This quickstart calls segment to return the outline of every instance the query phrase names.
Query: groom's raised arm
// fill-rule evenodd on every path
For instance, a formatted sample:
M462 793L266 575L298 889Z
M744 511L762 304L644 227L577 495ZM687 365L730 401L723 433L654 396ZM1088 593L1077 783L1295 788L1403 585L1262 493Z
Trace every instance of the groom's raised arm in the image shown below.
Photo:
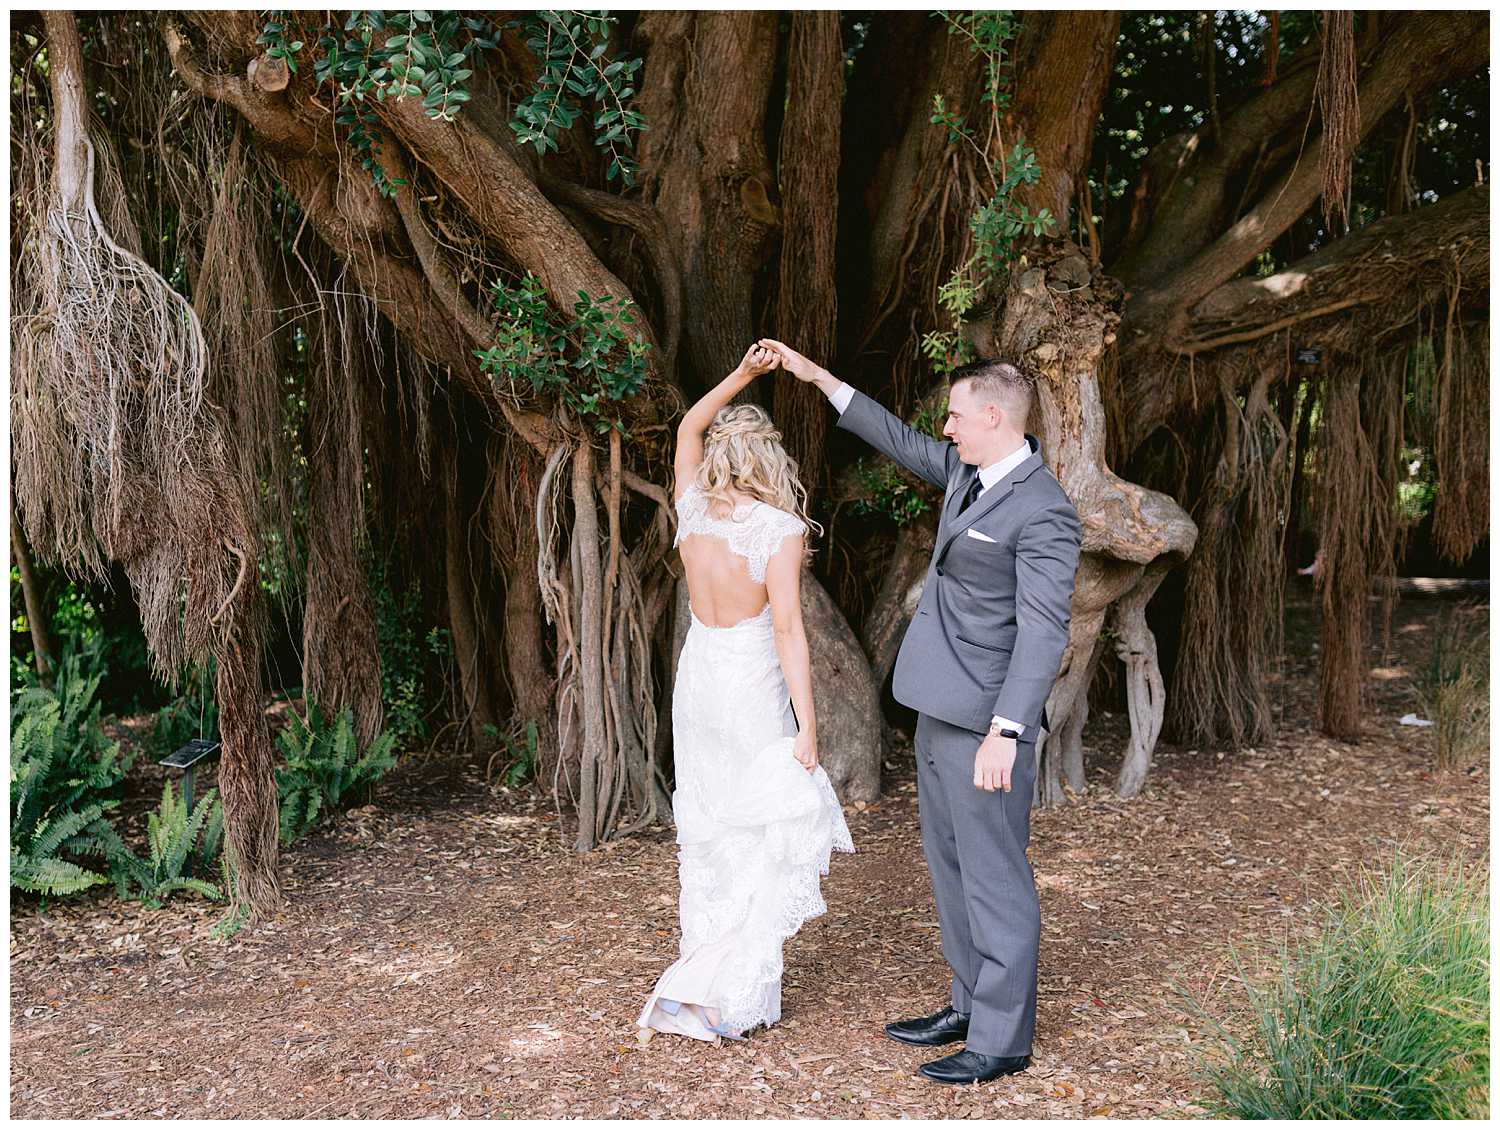
M955 446L950 442L938 440L907 424L873 399L840 381L837 388L828 394L830 401L840 414L836 425L854 433L898 463L940 488L946 488L958 457Z
M871 398L847 385L824 368L782 342L763 337L758 344L778 356L780 365L799 380L815 384L840 412L837 426L852 431L902 466L938 487L946 488L952 472L960 461L953 443L935 439L908 425Z

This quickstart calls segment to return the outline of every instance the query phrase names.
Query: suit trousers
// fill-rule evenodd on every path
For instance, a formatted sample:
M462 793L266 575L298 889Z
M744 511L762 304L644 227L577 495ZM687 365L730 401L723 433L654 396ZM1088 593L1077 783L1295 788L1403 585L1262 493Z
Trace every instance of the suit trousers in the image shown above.
M1030 1055L1035 1024L1040 920L1039 899L1026 850L1029 840L1029 816L1036 778L1035 738L1018 740L1010 790L983 791L974 785L974 755L986 735L919 712L914 744L918 767L918 799L923 847L933 884L944 956L952 971L952 1008L970 1016L966 1048L995 1057Z

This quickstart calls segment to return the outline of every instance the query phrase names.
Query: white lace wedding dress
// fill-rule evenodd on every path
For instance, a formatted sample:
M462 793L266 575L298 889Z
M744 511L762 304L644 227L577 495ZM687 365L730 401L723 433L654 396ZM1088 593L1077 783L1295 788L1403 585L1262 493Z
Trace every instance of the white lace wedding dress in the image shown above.
M807 920L826 912L819 877L828 873L831 852L855 850L838 799L821 764L810 773L792 756L797 726L773 637L770 603L757 615L725 628L704 624L693 612L675 677L672 716L676 786L672 799L678 846L681 936L678 959L661 976L636 1021L646 1037L654 1029L712 1041L716 1035L738 1038L759 1024L774 1024L781 1016L782 944ZM767 562L786 536L804 531L799 517L758 500L742 503L728 519L709 514L707 499L694 483L680 499L677 541L696 533L724 538L732 551L744 557L751 577L763 583Z

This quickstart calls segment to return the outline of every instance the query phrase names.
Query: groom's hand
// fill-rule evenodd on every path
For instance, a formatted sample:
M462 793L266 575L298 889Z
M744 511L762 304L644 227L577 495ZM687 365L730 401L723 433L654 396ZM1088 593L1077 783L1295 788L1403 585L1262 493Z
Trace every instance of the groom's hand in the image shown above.
M988 791L994 791L998 788L1010 792L1012 772L1016 756L1016 744L1015 739L997 735L989 735L983 740L976 753L974 776L975 787Z
M799 380L812 383L833 382L835 379L830 373L790 347L774 339L764 338L759 340L758 345L769 350L779 358L780 366Z

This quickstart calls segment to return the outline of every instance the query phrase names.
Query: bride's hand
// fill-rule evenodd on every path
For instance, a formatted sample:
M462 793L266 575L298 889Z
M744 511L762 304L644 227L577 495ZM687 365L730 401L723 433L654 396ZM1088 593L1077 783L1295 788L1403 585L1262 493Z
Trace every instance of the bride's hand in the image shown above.
M769 372L779 364L780 360L774 352L758 343L751 345L735 370L742 375L754 378Z
M814 770L818 763L818 757L816 745L816 737L804 729L797 734L793 752L794 757L810 772Z

